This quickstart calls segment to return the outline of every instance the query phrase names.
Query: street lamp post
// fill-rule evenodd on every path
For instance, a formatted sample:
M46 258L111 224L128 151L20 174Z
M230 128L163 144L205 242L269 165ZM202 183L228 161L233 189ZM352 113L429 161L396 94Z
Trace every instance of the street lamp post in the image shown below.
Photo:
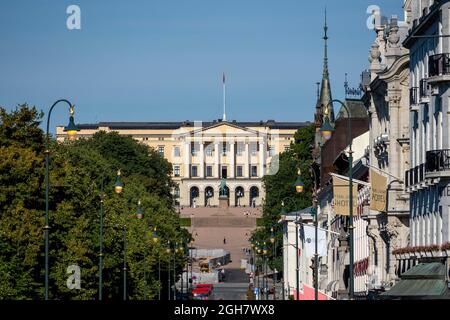
M258 296L258 300L260 300L261 295L260 280L259 267L257 266L258 275L257 280ZM261 249L259 246L258 242L257 244L258 246L255 248L257 252L257 256L260 256L262 250ZM255 274L256 276L256 273Z
M298 229L299 221L298 223L299 215L298 217L298 212L296 209L295 226L295 233L296 263L296 299L298 300L300 286L299 265L299 252L298 254L299 246L299 233ZM295 180L294 186L297 194L302 193L303 193L304 189L304 184L301 178L301 171L299 168L297 175L296 182ZM285 207L285 200L289 200L292 201L296 199L287 197L282 200L282 210L281 215L285 215L286 214Z
M335 130L331 125L329 121L328 114L328 109L332 106L333 102L338 102L345 109L347 113L348 125L349 165L349 233L349 291L349 298L351 301L354 297L354 247L353 204L353 161L352 138L352 129L351 120L352 116L350 110L345 103L339 100L332 100L326 108L325 113L325 122L320 130L325 140L329 140Z
M168 245L166 249L166 253L168 254L168 268L167 266L168 274L168 299L170 302L171 298L171 290L170 275L171 277L170 270L170 256L171 250L170 245L170 241L168 241L167 244Z
M263 252L263 263L264 271L263 282L264 284L264 279L265 277L265 282L264 287L265 297L267 301L268 299L268 284L267 265L267 256L268 250L266 246L266 243L264 243Z
M99 252L100 250L99 257L99 299L101 302L103 295L103 223L104 207L103 209L104 201L104 177L102 176L101 186L100 205L100 220L99 241Z
M123 226L123 300L127 300L127 274L126 255L127 246L126 239L127 235L126 216L125 219ZM124 185L122 181L121 180L121 170L119 169L117 173L116 181L114 187L116 193L118 194L122 193Z
M174 300L177 300L176 293L176 254L178 251L178 242L176 242L174 247L173 262L173 270L174 268L173 277L173 285L174 289L173 292L173 296Z
M67 125L63 130L68 133L69 140L73 140L79 130L77 126L75 125L73 116L74 112L74 106L68 100L64 99L60 99L55 102L51 107L48 114L47 120L45 154L45 187L46 185L45 194L45 224L44 228L45 238L45 293L45 300L48 300L49 296L49 232L50 228L49 223L49 152L50 154L49 148L50 132L49 134L50 120L51 114L54 108L58 103L63 102L69 105L69 112L70 114L68 127Z
M312 171L314 181L313 186L314 186L313 195L313 206L312 213L314 218L315 236L315 243L314 264L314 282L315 300L318 300L318 258L319 260L318 253L318 220L317 199L317 178L315 170L311 167L311 173Z
M276 255L276 240L273 227L271 229L271 233L270 242L272 243L273 251L273 287L274 291L273 296L273 300L276 300L276 284L277 278L275 265Z
M102 177L100 191L100 215L99 242L99 300L101 301L103 298L103 261L104 257L103 252L103 239L104 217L104 203L105 195L104 190L105 176L105 172L103 172ZM117 194L121 193L123 189L123 183L121 182L119 177L117 177L115 182L114 189Z

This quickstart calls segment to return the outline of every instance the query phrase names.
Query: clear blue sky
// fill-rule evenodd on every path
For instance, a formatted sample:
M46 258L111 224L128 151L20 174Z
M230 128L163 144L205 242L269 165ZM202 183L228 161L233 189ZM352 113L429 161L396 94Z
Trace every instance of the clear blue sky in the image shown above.
M343 98L344 73L348 72L351 85L358 86L360 73L368 64L368 52L375 35L366 26L368 4L379 4L383 15L397 14L402 21L402 0L348 0L344 1L322 0L307 1L291 0L74 0L1 0L0 5L0 105L10 109L23 102L36 106L46 112L54 100L66 97L77 106L76 122L86 123L105 121L154 121L209 120L221 118L222 100L221 74L224 70L227 76L227 107L229 120L254 121L273 119L280 121L312 121L316 97L316 84L321 78L323 55L323 8L328 7L330 70L334 98ZM81 6L81 30L67 30L66 25L66 9L71 3ZM52 126L67 123L67 114L61 105L52 118Z

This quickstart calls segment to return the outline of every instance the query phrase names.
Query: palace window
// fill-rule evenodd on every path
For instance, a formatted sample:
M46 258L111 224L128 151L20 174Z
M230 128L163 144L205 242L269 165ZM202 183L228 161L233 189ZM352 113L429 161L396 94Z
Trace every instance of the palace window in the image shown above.
M180 157L180 148L179 146L175 146L173 150L173 156L176 157Z
M242 155L244 151L245 147L243 143L238 143L237 146L237 153L236 151L237 156L242 156Z
M251 143L251 154L252 156L256 156L258 151L258 144L256 143Z
M212 170L212 166L206 166L206 177L212 177L213 175Z
M195 165L194 164L191 168L191 176L194 177L198 177L198 167Z
M214 145L212 144L211 144L207 146L205 150L207 156L213 156L214 149Z
M290 150L290 146L284 146L284 152L289 152Z
M175 178L176 177L179 177L180 175L180 166L178 165L174 165L173 169L174 173Z
M228 144L225 142L223 142L222 145L222 155L225 156L227 155L228 148Z
M275 154L275 146L273 145L269 145L268 153L269 157L273 157Z
M243 166L240 165L236 167L236 176L239 177L243 177Z
M251 166L251 176L253 177L257 177L257 166Z
M191 146L191 155L193 156L197 156L199 148L199 145L196 143L192 143Z
M158 153L162 156L164 156L164 146L158 146Z

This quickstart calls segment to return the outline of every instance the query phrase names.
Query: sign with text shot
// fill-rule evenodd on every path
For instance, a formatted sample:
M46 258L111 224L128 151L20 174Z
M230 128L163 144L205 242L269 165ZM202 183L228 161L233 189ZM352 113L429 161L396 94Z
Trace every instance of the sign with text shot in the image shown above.
M384 212L386 211L387 197L387 178L384 176L379 174L375 171L371 169L370 172L371 190L371 194L370 209L375 211Z
M350 211L349 203L350 205L349 188L349 181L334 176L333 179L334 206L335 215L349 216L350 214L349 209ZM357 204L358 184L354 181L352 190L353 194L352 199L353 197L353 215L356 215L357 211Z

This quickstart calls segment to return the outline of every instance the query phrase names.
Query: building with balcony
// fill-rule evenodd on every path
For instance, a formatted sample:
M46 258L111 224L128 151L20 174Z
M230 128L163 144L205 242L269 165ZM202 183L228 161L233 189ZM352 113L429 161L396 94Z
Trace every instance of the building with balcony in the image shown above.
M427 1L411 0L405 2L405 10L408 19L411 23L408 35L404 42L404 46L410 51L410 62L409 66L411 95L409 116L410 130L410 169L405 172L404 177L406 188L410 195L410 225L411 231L410 246L422 246L439 245L450 240L450 174L449 157L450 141L450 58L450 40L448 36L450 32L450 1Z
M97 124L80 124L78 137L88 138L98 131L117 132L122 135L128 135L158 152L173 165L172 176L178 187L174 191L178 204L185 207L219 206L219 186L222 179L226 179L226 183L228 202L229 206L261 206L265 195L262 181L263 175L275 173L278 167L278 155L289 148L295 133L299 128L310 125L309 122L277 122L272 120L256 122L242 122L217 120L210 122L101 122ZM62 126L57 126L57 140L63 140L67 137Z
M409 80L409 51L401 45L407 35L408 25L394 16L390 19L382 19L382 23L375 26L376 37L371 47L369 58L370 82L364 85L364 93L363 100L370 119L370 143L368 151L370 174L375 172L387 178L387 205L384 211L368 210L366 218L368 225L366 232L369 236L370 247L375 249L370 251L369 260L371 268L371 274L369 278L369 289L374 294L389 289L398 279L396 272L396 261L393 251L408 245L409 241L409 195L405 190L404 172L410 168L409 123L410 101L412 105L428 94L422 81L410 87Z

